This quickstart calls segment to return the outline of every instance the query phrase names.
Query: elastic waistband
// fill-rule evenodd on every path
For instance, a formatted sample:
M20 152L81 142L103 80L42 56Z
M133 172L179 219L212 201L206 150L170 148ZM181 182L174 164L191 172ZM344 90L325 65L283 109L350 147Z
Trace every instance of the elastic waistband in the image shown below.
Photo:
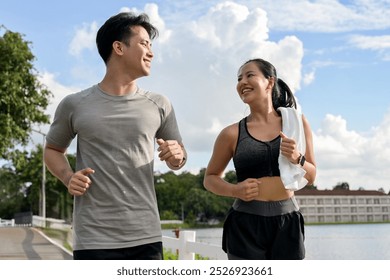
M261 201L255 200L247 202L236 198L232 206L234 210L241 212L263 216L276 216L290 213L299 210L299 207L297 202L295 196L294 196L286 200L276 201Z

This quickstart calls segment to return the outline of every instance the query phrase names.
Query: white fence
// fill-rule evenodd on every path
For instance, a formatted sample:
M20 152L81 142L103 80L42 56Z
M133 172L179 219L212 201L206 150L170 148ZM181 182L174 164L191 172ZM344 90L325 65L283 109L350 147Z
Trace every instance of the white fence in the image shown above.
M15 226L15 221L14 219L10 220L1 219L0 217L0 227L10 227L8 226L12 227Z
M164 248L173 250L177 250L179 260L195 260L195 254L199 254L200 256L205 257L216 260L226 260L227 258L226 253L222 250L221 246L206 243L196 242L196 231L180 231L179 238L175 238L163 236L163 244Z
M65 220L60 219L48 218L44 219L43 217L37 216L34 215L33 217L32 226L41 227L45 227L62 230L67 230L71 228L71 225L67 224Z

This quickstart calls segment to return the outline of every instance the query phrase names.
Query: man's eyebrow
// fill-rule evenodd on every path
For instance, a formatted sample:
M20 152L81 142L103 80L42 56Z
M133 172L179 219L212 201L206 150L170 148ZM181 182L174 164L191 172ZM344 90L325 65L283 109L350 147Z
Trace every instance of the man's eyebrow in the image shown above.
M151 40L147 39L141 39L141 42L145 42L149 44L151 44Z

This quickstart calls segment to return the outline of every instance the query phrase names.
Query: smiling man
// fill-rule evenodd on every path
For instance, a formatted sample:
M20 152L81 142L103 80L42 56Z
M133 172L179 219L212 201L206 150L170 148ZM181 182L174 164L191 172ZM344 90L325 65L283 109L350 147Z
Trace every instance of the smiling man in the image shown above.
M186 155L172 105L166 97L138 88L136 79L149 75L153 56L151 41L158 35L158 31L149 21L146 14L121 13L108 19L98 31L96 41L98 50L106 66L106 73L101 82L80 92L65 97L58 106L48 134L45 150L45 162L52 174L64 183L70 194L74 196L73 223L73 239L74 259L162 259L162 242L160 222L154 186L153 166L155 147L157 142L160 159L173 171L182 168L186 161ZM72 170L66 158L67 149L77 134L77 157L76 170Z

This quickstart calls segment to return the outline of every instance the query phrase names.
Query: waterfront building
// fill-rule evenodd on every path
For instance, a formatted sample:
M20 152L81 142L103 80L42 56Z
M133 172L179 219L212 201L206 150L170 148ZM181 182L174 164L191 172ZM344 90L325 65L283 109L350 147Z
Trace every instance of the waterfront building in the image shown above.
M337 223L360 222L390 222L390 195L380 191L362 190L349 190L345 189L323 190L305 188L295 192L297 200L306 223Z

